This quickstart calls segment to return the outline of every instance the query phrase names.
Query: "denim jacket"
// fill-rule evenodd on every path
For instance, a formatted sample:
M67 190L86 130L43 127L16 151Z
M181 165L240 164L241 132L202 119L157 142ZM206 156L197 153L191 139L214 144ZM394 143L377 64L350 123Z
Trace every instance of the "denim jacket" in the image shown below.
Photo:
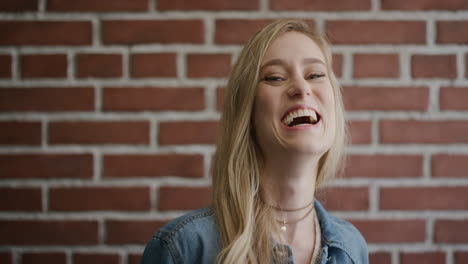
M172 221L155 233L147 245L140 264L211 264L216 262L216 258L221 249L221 240L217 227L213 209L211 208L204 208L187 214ZM319 202L315 200L315 207L320 224L322 233L322 255L321 264L368 264L368 253L365 240L356 228L348 222L335 217L328 214ZM288 246L288 264L294 264L293 253Z

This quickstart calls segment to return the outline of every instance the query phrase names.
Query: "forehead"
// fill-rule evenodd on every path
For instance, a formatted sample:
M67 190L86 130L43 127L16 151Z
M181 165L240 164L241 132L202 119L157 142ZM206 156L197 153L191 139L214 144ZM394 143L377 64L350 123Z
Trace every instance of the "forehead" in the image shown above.
M315 58L325 62L324 56L319 46L308 36L302 33L296 32L286 32L281 34L274 40L272 42L268 48L263 59L262 64L269 60L274 59L280 59L289 61L300 60L304 58Z

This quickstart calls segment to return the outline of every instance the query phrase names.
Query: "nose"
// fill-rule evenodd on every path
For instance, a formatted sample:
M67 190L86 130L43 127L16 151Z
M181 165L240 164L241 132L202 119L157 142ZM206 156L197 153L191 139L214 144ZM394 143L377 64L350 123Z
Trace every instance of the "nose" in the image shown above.
M311 89L310 85L307 81L302 78L296 78L292 79L289 87L287 92L290 97L294 97L303 98L311 95Z

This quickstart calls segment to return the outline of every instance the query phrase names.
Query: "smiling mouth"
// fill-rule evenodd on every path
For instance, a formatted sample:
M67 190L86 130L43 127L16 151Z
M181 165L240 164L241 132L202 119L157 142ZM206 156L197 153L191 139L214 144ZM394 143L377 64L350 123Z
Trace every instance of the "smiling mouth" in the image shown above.
M310 125L314 125L318 123L321 119L321 117L317 112L312 109L296 109L296 110L289 112L281 121L283 124L289 127L299 126Z

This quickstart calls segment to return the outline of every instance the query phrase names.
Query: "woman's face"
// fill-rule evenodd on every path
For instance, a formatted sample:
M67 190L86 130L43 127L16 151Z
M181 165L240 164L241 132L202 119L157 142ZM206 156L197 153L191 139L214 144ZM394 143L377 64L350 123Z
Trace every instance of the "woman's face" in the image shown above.
M334 139L336 129L334 92L329 78L325 59L318 45L306 35L296 32L287 32L282 34L271 43L262 61L257 89L253 116L256 138L266 156L271 152L286 151L294 151L306 154L321 155L330 149Z

